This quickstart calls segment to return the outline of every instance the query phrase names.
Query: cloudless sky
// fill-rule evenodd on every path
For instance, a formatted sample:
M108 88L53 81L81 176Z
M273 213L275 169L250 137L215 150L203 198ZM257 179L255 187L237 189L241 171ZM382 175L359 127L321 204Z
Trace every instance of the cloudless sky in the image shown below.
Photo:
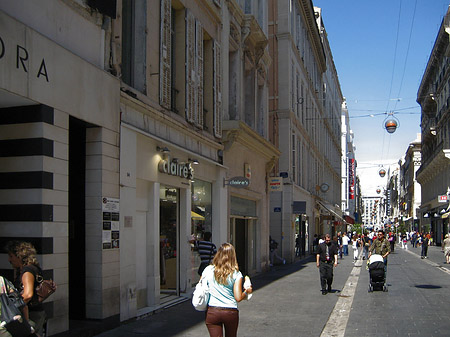
M386 178L379 178L378 171L382 166L387 170L399 161L406 152L409 144L416 139L420 129L420 107L416 101L418 89L441 24L449 5L449 0L313 0L314 6L322 8L322 17L331 48L343 95L347 101L350 119L350 126L354 133L354 143L356 147L357 173L361 180L363 195L375 196L377 187L386 187ZM384 128L384 121L391 111L401 124L395 133L389 135ZM372 115L375 117L361 117Z

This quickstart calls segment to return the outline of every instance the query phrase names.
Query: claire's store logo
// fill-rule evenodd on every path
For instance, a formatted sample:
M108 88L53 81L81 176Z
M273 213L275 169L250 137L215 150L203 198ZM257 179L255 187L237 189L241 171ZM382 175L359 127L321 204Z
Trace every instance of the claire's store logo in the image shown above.
M159 171L163 173L175 176L178 176L182 178L191 180L194 176L194 171L190 163L179 163L178 160L167 157L167 159L163 159L159 162L158 167Z
M30 69L29 65L30 55L27 49L19 45L13 46L7 46L0 35L0 62L4 58L7 53L14 53L16 69L22 70L26 73L31 73L36 75L36 78L45 78L46 82L49 82L49 77L44 58L43 57L39 64L39 67L36 69Z

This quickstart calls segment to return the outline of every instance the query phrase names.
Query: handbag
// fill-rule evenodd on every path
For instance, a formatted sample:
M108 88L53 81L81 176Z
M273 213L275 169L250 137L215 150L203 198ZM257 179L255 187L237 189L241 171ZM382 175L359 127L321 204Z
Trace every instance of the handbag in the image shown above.
M36 280L38 284L35 289L38 298L38 302L40 303L44 301L52 294L56 291L57 287L56 283L52 280L45 280L42 275L37 275Z
M209 291L209 287L206 278L202 277L196 286L195 290L194 291L192 299L192 303L196 311L205 311L207 308L209 300L210 295Z
M13 288L9 282L2 277L0 277L1 288L0 301L1 308L0 317L0 326L4 327L13 337L26 337L33 333L33 329L27 320L22 315L20 308L24 307L25 304L21 296L14 287Z

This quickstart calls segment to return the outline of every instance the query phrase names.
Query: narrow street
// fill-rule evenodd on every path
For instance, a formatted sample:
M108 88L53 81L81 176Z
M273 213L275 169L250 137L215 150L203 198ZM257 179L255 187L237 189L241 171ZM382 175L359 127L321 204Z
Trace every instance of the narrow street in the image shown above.
M420 259L420 248L413 248L409 245L407 250L403 250L397 245L395 251L389 256L387 283L389 292L376 291L368 294L369 275L364 261L359 261L354 265L350 256L343 258L335 270L332 294L320 295L319 274L312 257L291 265L274 267L272 271L253 278L254 294L253 299L240 304L240 322L238 336L389 336L447 336L450 329L447 298L450 276L449 265L444 264L444 257L440 247L429 247L428 259ZM124 324L118 328L98 335L99 337L134 336L208 336L203 313L194 311L190 301L186 302L138 320ZM349 297L347 290L353 287L355 294ZM334 317L340 317L336 323Z

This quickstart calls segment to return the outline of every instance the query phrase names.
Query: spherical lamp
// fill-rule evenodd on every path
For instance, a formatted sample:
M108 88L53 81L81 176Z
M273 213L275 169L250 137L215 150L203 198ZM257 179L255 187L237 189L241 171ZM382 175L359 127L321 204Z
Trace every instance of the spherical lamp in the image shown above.
M383 168L379 170L379 173L380 177L384 177L386 174L386 170Z
M377 189L376 192L378 194L380 194L381 193L381 189Z
M385 123L385 128L388 133L394 133L396 130L398 126L398 124L396 120L394 119L388 119Z

